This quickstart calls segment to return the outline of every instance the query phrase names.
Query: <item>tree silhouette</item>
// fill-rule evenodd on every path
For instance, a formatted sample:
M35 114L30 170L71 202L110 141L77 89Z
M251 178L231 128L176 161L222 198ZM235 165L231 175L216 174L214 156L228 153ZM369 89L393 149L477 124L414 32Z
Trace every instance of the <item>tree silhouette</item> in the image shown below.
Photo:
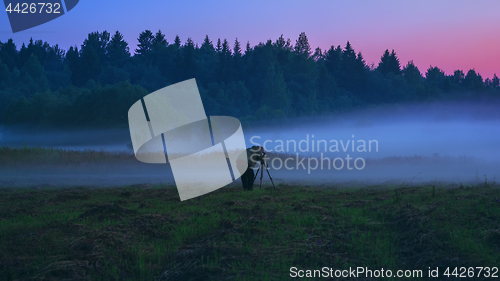
M360 54L357 56L349 41L347 41L346 46L342 52L342 56L339 77L338 83L339 81L340 86L350 91L359 95L366 95L366 92L363 91L366 84L364 84L366 78L365 74L366 66L362 57Z
M117 30L106 47L108 60L109 60L110 64L114 66L123 67L126 61L130 58L130 54L128 44L123 38L123 35Z
M181 41L179 36L177 34L174 40L174 45L178 48L180 48L181 44Z
M16 65L16 61L18 53L17 50L16 46L13 41L13 39L8 39L8 41L4 43L0 43L0 58L2 62L6 64L11 72Z
M106 48L110 38L110 35L106 30L101 33L97 32L93 32L89 34L87 39L85 39L82 45L80 50L79 63L81 79L81 83L85 83L90 79L97 81L99 77L102 70L104 61L107 59L106 54Z
M325 61L325 65L326 67L333 77L338 78L340 75L341 68L342 52L340 45L335 48L334 46L331 46L329 50L325 52L325 56L324 57Z
M500 84L499 81L500 83L499 79L495 73L492 79L492 86L495 87L499 87Z
M282 34L275 42L273 45L276 54L276 58L281 67L285 67L289 62L289 54L293 51L292 46L290 39L285 40Z
M135 51L138 56L145 58L151 51L153 43L154 38L153 33L149 30L145 30L139 35L138 42L139 42L138 47Z
M184 80L188 79L195 78L197 69L196 63L195 48L194 43L191 38L188 38L185 45L184 45L182 49L182 53L183 61L180 69L178 70L182 73L182 77L180 79L180 80Z
M443 71L437 67L434 67L430 66L427 71L425 75L426 75L426 80L432 84L439 86L443 84L441 83L444 83L445 77L445 75Z
M216 46L216 52L219 53L222 51L222 44L220 38L218 38Z
M165 40L165 35L159 30L155 35L155 36L152 41L152 46L157 48L160 47L167 47L168 45L168 43L166 39Z
M318 46L315 50L314 54L312 56L313 60L317 61L324 58L324 56L321 49Z
M385 50L376 68L368 67L361 52L356 52L348 40L344 48L332 46L323 51L318 47L312 50L305 33L300 33L293 47L290 39L285 39L282 35L274 41L270 39L253 46L247 42L244 52L237 38L232 45L226 40L218 39L215 47L207 34L200 47L189 37L183 45L177 35L170 45L161 30L154 34L147 29L139 34L137 43L131 56L128 44L118 30L111 36L107 31L90 33L80 46L72 46L66 52L55 45L51 46L47 42L31 39L18 50L12 39L0 43L0 124L30 123L39 125L68 126L89 125L126 126L126 107L147 93L186 79L195 77L207 112L238 117L247 120L328 114L371 105L433 100L488 98L494 100L500 98L499 78L495 75L483 81L483 77L472 68L466 75L460 69L447 76L439 67L429 67L425 73L425 79L412 60L401 69L395 50ZM109 110L105 109L114 103L119 107Z
M236 58L241 58L242 56L241 47L239 42L237 38L236 37L233 49L233 53L235 58L238 57Z
M381 60L378 65L377 70L381 72L382 74L387 75L388 73L399 74L400 74L400 64L399 60L396 55L394 49L390 54L388 49L387 48L381 58Z
M421 83L422 79L423 79L422 75L419 70L418 67L415 66L413 61L409 61L405 67L403 68L402 73L404 77L408 83L414 85L420 83Z
M206 35L204 40L201 46L199 51L198 62L198 66L199 68L197 73L197 77L203 84L207 85L215 80L215 76L213 66L217 64L218 58L213 44L208 35Z
M481 76L482 75L477 74L474 69L472 69L468 71L466 76L465 77L463 82L465 87L470 90L480 90L484 88L483 80Z
M311 48L309 44L308 39L304 31L299 36L297 40L294 48L294 52L300 57L306 59L310 57L311 53Z
M243 56L240 43L236 37L234 44L233 51L233 60L232 69L233 73L232 78L237 81L242 79L243 78L242 69L242 63L243 65L242 56Z
M453 81L456 85L460 85L463 81L465 77L465 76L462 70L455 70L453 76Z
M226 82L226 83L230 81L232 77L232 55L230 47L228 42L225 38L224 40L221 47L219 52L218 53L219 58L218 65L218 71L217 80L220 82ZM221 41L219 40L218 44Z
M79 52L77 47L75 46L74 48L70 47L68 51L66 53L65 59L65 63L68 67L71 72L71 80L74 85L81 85L81 78L80 73L81 69L79 67Z

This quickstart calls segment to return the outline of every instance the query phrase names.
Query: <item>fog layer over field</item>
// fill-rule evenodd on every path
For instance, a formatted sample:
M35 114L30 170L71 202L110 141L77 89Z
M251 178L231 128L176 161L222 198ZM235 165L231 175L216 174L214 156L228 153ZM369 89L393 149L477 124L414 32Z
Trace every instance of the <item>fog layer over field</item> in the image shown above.
M261 121L251 126L244 125L244 132L247 146L262 145L270 152L270 173L277 182L308 182L317 184L344 183L381 183L389 181L399 184L434 181L464 183L479 181L493 181L500 173L500 104L452 104L447 104L381 107L328 117L305 118L289 120L284 125ZM0 185L37 185L41 184L66 185L107 185L165 182L173 182L173 177L168 165L137 163L130 161L126 163L93 163L74 165L24 166L0 167ZM101 149L109 151L130 151L130 137L127 130L28 131L24 129L3 128L0 134L0 145L15 146L23 145L55 147L69 149ZM265 181L269 182L266 174Z

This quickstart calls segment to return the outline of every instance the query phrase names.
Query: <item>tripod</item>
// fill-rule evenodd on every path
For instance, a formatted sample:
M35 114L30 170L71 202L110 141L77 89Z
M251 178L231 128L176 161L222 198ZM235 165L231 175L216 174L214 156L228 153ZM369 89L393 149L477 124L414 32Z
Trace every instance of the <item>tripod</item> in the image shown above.
M259 167L256 174L255 173L254 182L259 173L259 171L261 172L260 181L260 190L262 187L263 171L264 169L265 168L270 179L273 186L274 190L276 190L273 180L270 174L266 159L266 155L264 152L263 156L264 156L262 160L259 163ZM263 166L264 168L262 168Z

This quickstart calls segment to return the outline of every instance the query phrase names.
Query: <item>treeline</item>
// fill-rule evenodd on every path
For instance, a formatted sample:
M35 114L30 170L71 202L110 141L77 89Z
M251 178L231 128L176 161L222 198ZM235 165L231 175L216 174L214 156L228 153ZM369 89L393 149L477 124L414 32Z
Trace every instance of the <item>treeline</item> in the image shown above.
M18 124L23 123L47 126L126 126L128 108L137 100L155 90L191 78L196 78L207 114L236 116L244 120L254 120L327 114L375 104L401 103L449 99L475 99L481 97L500 97L499 78L495 75L490 79L485 79L473 69L467 71L457 70L450 76L437 67L429 67L423 74L411 61L402 66L394 50L384 52L378 65L368 66L360 52L356 53L348 41L345 47L333 46L324 51L319 48L312 51L305 33L301 33L295 43L283 37L253 46L248 43L244 47L237 39L232 43L218 39L214 44L207 35L201 45L195 44L190 37L183 44L177 35L173 42L168 42L163 33L146 30L139 35L137 48L131 52L121 33L117 31L112 35L106 31L90 33L79 48L75 46L66 51L39 40L23 44L19 50L12 39L0 43L0 122L4 124Z

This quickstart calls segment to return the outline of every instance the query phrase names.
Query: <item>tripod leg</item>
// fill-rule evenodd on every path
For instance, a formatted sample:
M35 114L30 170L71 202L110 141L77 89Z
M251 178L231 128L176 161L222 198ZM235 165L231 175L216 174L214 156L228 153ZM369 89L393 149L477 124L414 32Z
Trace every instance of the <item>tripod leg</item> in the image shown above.
M258 175L261 168L260 164L259 167L254 177L253 181L255 181L255 180Z
M276 188L273 181L272 176L271 176L269 171L268 166L266 166L266 170L272 183L274 190L276 190Z
M262 164L261 165L262 169L261 170L260 185L260 190L262 186L263 172L264 168Z

